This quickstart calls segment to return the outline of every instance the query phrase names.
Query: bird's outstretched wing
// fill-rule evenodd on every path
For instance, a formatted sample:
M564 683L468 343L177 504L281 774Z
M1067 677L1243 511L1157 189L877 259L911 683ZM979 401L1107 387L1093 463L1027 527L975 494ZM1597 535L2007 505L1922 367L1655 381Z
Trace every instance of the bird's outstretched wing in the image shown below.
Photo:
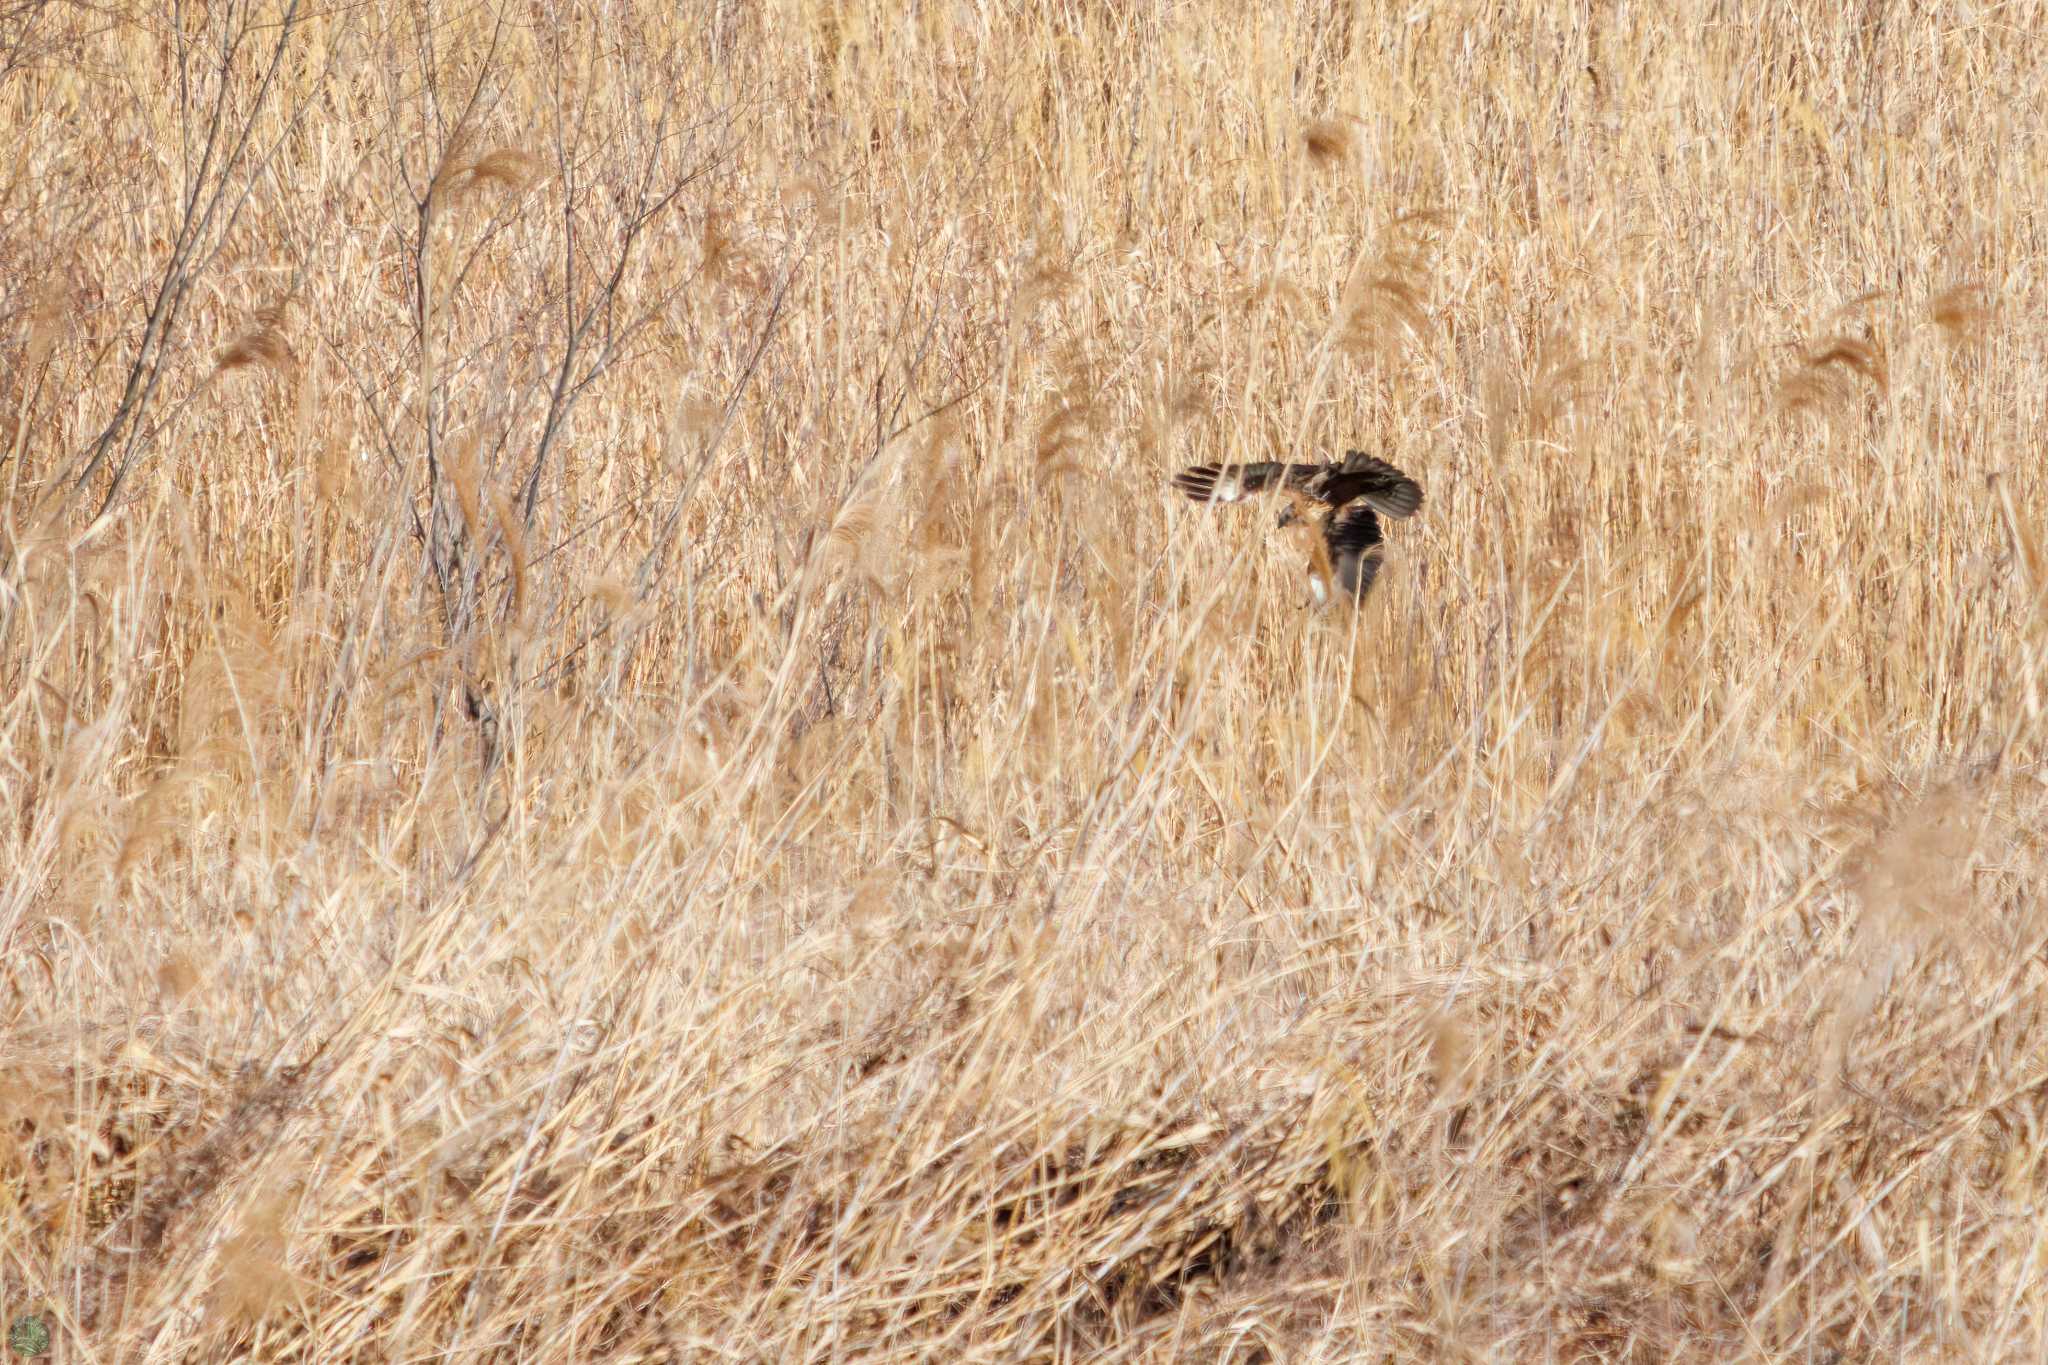
M1353 501L1362 499L1377 513L1395 518L1407 518L1422 506L1423 492L1418 483L1387 462L1352 450L1340 465L1331 466L1316 482L1315 495L1341 510Z
M1192 499L1207 502L1233 502L1245 500L1278 484L1300 486L1324 470L1325 466L1274 462L1224 465L1206 464L1183 469L1172 477L1173 486Z
M1173 486L1197 502L1239 502L1277 487L1289 494L1277 524L1311 530L1302 522L1319 511L1320 543L1311 550L1310 582L1319 603L1333 593L1358 602L1373 585L1385 557L1380 517L1407 518L1421 508L1424 493L1417 482L1387 462L1354 450L1341 462L1310 464L1267 462L1187 467L1172 477Z
M1371 495L1367 495L1332 510L1323 521L1323 533L1337 592L1355 599L1362 598L1373 584L1384 557L1383 536Z

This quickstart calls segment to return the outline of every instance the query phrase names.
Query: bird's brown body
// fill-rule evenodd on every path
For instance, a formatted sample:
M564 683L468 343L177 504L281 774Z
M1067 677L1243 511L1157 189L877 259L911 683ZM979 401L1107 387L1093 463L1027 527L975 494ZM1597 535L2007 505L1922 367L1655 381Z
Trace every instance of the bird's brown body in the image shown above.
M1273 489L1287 500L1278 522L1307 540L1309 583L1319 604L1341 597L1357 603L1372 586L1384 557L1384 540L1379 517L1406 518L1418 511L1424 498L1420 485L1392 465L1358 451L1350 451L1342 462L1316 464L1262 463L1194 466L1174 475L1173 485L1193 500L1216 503L1244 501Z

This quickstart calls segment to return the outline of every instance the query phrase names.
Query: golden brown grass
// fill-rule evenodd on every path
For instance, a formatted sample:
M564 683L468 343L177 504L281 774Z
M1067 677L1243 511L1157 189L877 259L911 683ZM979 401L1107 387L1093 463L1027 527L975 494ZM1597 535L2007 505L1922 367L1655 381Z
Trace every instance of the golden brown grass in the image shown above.
M141 12L0 5L0 1314L44 1316L65 1359L2039 1360L2048 1350L2048 973L2042 315L2048 88L2042 7L1748 7L1680 28L1647 9L949 5L319 8L264 3ZM1298 562L1260 516L1206 514L1166 490L1178 464L1340 451L1384 452L1429 489L1357 622L1304 612Z

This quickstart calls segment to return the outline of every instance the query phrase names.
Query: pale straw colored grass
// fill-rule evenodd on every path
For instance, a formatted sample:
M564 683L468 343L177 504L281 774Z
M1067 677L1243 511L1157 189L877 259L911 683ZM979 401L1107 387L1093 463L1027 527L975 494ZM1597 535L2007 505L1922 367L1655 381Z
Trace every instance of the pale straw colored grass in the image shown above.
M281 11L260 11L229 92L253 132L239 217L205 235L121 484L119 451L68 484L115 410L180 225L223 28L241 11L0 20L0 346L0 1314L46 1316L65 1359L2041 1359L2048 1347L2044 670L2043 72L2041 6L1696 16L1503 4L1432 10L788 3L565 14L348 7L294 15L293 57L259 85ZM1298 559L1259 513L1189 506L1164 483L1178 465L1343 451L1384 453L1428 489L1357 620L1306 612Z

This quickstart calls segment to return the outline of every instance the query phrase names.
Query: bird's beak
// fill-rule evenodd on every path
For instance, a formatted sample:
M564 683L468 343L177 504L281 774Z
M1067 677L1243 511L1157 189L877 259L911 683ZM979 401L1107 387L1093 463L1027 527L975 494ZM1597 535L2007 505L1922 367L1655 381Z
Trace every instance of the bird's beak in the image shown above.
M1299 509L1291 502L1282 507L1278 515L1276 525L1283 528L1289 526L1299 519Z

